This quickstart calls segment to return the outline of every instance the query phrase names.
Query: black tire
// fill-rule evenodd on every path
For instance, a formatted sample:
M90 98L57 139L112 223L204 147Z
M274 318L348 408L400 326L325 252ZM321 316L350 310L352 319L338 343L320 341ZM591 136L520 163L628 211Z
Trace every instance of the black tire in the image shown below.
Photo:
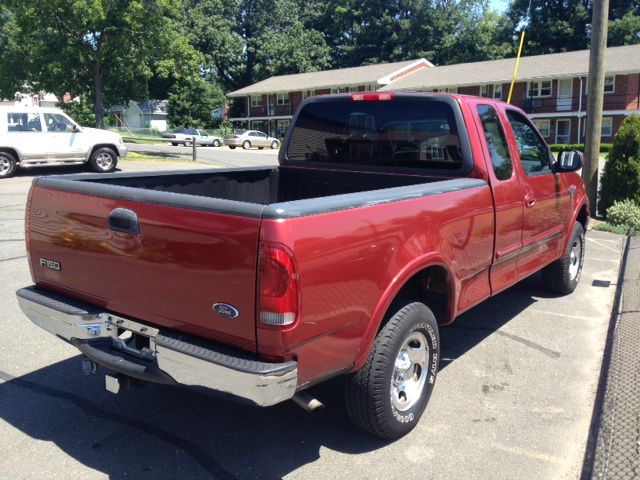
M279 142L276 140L274 140L271 144L271 149L277 149L279 145Z
M178 143L174 142L171 142L171 145L174 146L178 146Z
M243 149L247 150L251 148L251 144L250 141L246 140L245 140L242 145Z
M221 142L217 139L213 141L212 146L215 147L219 147L221 144Z
M581 276L583 265L585 249L585 233L582 225L578 221L574 225L571 237L566 250L564 256L542 269L542 276L545 287L551 291L562 295L566 295L572 293L578 285Z
M117 154L111 148L103 147L95 150L92 154L89 161L89 165L91 169L97 172L102 173L112 172L116 167L118 159Z
M235 150L236 146L230 145L229 148L233 150L234 148Z
M264 149L264 147L258 147L259 151L260 150Z
M18 166L16 158L12 154L8 152L0 152L0 178L9 178L14 176Z
M422 415L432 393L439 366L439 352L440 346L437 322L431 310L421 302L404 302L391 307L392 315L377 335L366 363L361 370L349 375L346 380L345 397L348 414L354 424L366 431L380 437L389 439L398 438L406 434L416 426ZM404 373L414 372L403 379L402 369L396 368L396 362L403 354L403 360L410 359L409 351L418 352L425 348L424 360L420 365L412 360ZM408 380L407 384L417 386L414 390L409 387L405 390L398 388L400 383L393 382L393 378Z

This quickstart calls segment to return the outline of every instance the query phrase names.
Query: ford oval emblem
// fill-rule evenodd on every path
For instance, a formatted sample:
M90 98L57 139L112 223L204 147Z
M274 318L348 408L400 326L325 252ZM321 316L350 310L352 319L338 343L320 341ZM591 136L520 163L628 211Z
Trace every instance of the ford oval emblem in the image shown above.
M229 304L223 303L214 303L212 309L219 315L225 318L229 318L230 319L238 317L240 312L237 308Z

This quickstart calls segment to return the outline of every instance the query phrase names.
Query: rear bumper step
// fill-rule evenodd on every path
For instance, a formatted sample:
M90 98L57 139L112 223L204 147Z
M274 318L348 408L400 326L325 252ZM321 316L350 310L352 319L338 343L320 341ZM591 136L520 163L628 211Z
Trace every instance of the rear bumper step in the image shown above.
M172 331L152 327L96 308L44 289L33 286L16 291L21 309L30 320L42 328L74 345L87 357L96 363L116 372L136 378L158 383L196 386L229 393L252 401L260 406L269 406L292 398L297 388L297 363L293 361L278 363L262 362L251 358L249 354L215 344L206 340ZM126 346L119 336L125 330L148 341L148 345L140 350Z

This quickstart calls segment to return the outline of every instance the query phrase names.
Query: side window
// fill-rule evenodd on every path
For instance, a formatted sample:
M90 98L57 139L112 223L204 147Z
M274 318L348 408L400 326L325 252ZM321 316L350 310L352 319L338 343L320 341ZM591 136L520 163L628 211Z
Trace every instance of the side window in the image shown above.
M72 132L74 127L73 123L64 116L59 114L44 113L44 117L45 123L49 132Z
M8 131L13 132L41 132L42 128L40 118L40 114L36 113L16 112L8 112L7 117Z
M495 109L487 105L477 105L477 111L481 121L491 157L493 169L497 179L504 180L511 178L513 169L506 138Z
M529 121L521 114L512 110L507 110L507 115L514 134L522 166L526 176L545 174L550 172L550 155L548 149L545 144Z

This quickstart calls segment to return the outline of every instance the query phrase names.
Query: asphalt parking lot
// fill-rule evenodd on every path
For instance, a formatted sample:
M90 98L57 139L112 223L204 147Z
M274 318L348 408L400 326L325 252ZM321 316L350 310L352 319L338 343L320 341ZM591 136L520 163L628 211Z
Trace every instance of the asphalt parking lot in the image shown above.
M589 231L584 271L578 290L568 297L553 297L542 288L540 276L534 276L464 314L455 324L441 331L443 356L436 388L421 423L411 434L395 442L381 441L352 428L342 404L339 379L318 387L313 391L328 406L323 413L312 417L290 402L267 409L253 408L188 390L155 385L125 391L116 396L104 391L102 375L84 377L78 351L30 323L19 309L13 292L31 282L25 255L23 220L27 191L35 170L0 182L0 383L0 478L132 478L309 479L346 477L353 479L575 479L580 477L624 237ZM193 163L121 162L123 171L168 168L195 168Z

